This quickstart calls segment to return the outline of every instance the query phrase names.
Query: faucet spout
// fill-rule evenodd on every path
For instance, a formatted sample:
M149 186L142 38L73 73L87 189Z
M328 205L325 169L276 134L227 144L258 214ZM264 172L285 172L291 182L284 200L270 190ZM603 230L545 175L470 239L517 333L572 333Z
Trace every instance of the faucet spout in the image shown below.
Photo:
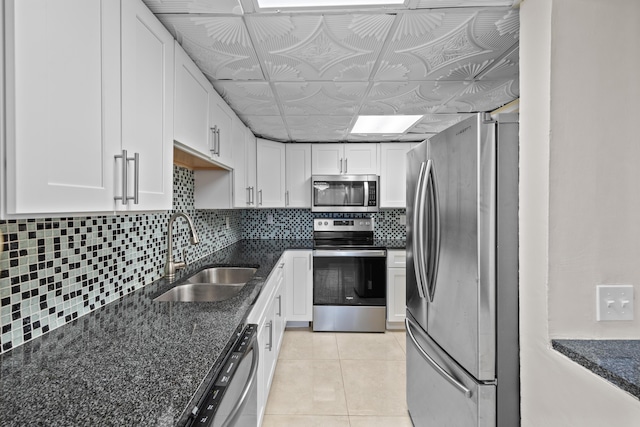
M186 267L186 260L177 262L173 260L172 241L173 237L172 232L173 222L179 217L183 217L187 222L189 227L190 241L192 245L198 244L200 242L194 225L190 217L186 214L182 212L175 212L170 218L168 223L167 240L167 257L164 271L165 273L165 277L169 279L173 279L177 270Z

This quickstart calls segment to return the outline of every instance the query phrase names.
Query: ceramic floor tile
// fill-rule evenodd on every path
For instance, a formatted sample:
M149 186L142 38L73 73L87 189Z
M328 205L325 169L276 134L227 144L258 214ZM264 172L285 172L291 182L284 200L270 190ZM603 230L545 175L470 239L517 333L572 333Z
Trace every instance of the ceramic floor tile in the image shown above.
M338 359L338 350L336 342L336 337L334 333L315 333L307 329L301 330L286 330L284 336L282 345L278 359L295 360L332 359Z
M405 329L400 331L394 331L389 333L395 337L406 356L406 333Z
M414 427L410 418L407 414L407 416L394 417L374 416L349 416L350 427Z
M406 416L407 412L406 397L406 368L405 361L369 360L365 363L360 360L340 360L348 410L350 416L358 415L393 416Z
M349 333L341 333L336 335L339 354L341 360L360 360L364 359L373 360L405 360L405 354L393 333L371 333L367 334Z
M266 408L265 414L341 415L347 415L347 409L339 360L279 360L276 368Z
M343 427L350 427L349 417L345 416L326 416L304 415L265 415L263 420L262 427Z

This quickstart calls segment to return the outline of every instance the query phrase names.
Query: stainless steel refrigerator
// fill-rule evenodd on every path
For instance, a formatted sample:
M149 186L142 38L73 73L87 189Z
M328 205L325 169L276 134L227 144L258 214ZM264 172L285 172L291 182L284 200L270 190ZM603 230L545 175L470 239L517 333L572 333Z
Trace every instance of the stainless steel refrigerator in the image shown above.
M501 114L495 121L485 114L478 114L453 126L415 147L407 154L407 403L412 421L416 427L456 427L487 426L512 427L520 425L518 315L518 114Z

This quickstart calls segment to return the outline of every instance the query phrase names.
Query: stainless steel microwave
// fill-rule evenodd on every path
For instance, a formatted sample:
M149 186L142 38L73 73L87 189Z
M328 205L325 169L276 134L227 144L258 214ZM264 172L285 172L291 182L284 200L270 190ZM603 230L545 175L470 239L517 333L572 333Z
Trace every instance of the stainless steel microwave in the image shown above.
M313 175L311 181L312 189L312 212L377 212L379 207L379 177L376 175Z

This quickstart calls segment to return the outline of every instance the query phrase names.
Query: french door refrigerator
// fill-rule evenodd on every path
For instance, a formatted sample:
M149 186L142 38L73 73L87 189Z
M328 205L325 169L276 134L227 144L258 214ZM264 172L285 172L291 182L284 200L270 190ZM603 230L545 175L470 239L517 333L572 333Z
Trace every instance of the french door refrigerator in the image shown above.
M407 401L410 415L416 427L516 426L520 425L518 311L518 114L500 114L495 121L486 114L479 113L449 128L415 147L407 155L407 376Z

